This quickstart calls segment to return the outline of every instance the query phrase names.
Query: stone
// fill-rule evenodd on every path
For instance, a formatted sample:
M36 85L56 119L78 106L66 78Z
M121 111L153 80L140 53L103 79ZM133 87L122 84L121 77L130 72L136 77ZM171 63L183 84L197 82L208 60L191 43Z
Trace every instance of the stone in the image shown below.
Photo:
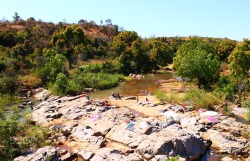
M71 136L75 138L79 141L86 143L91 144L94 146L101 147L104 145L104 138L101 136L93 136L94 132L92 128L87 126L81 125L78 126L73 128L71 132Z
M82 150L77 153L77 154L80 159L86 160L90 160L94 155L95 154L91 151L86 149L87 150Z
M32 160L36 161L37 160L46 160L49 156L52 160L54 157L54 159L58 157L58 155L55 147L49 146L45 146L45 147L37 149L36 151L32 153L25 156L20 156L14 159L14 161L24 161L28 160L26 161Z
M224 157L220 160L223 161L233 161L233 159L227 156L225 157Z

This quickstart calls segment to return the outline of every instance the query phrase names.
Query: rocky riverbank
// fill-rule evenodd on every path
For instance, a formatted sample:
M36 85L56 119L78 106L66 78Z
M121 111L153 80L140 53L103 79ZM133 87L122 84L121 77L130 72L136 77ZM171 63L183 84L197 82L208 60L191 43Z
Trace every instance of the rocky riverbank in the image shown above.
M247 148L249 144L247 140L242 137L245 129L249 128L249 126L236 121L235 119L214 112L202 110L196 111L189 107L166 104L157 100L154 96L148 96L146 102L146 96L140 96L138 101L133 97L128 97L120 99L111 98L106 100L95 101L91 100L85 95L80 95L73 97L64 97L52 96L35 107L32 112L32 117L38 126L47 126L56 135L51 135L50 139L54 145L41 148L34 152L28 155L15 158L16 161L27 160L45 160L49 158L56 160L89 160L93 161L112 160L119 160L138 161L142 160L163 161L169 157L178 155L184 160L196 160L202 156L210 146L217 148L220 153L240 155L247 155L249 151Z

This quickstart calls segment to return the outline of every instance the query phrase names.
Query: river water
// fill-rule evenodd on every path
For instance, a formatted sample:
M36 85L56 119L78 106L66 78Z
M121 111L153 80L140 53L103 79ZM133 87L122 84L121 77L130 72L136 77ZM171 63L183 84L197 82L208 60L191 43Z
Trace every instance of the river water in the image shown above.
M174 78L176 77L176 74L171 72L165 72L167 73L159 74L149 74L145 75L145 78L139 79L135 79L128 81L121 82L119 86L111 89L98 91L91 93L89 93L90 98L93 99L104 99L110 96L111 96L112 92L122 94L120 95L126 96L145 95L149 95L154 94L154 93L157 88L159 84L158 81L163 79L164 80Z

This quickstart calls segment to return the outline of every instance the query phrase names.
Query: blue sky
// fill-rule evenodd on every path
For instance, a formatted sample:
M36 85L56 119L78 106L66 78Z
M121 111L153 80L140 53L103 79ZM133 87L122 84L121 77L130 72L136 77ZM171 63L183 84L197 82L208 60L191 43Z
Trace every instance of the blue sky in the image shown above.
M232 39L240 41L244 38L250 38L250 0L69 0L5 0L1 2L0 13L0 19L14 20L12 17L16 11L23 20L33 16L36 20L40 19L44 21L57 23L61 21L65 21L69 23L77 23L80 19L84 19L88 21L94 20L98 25L102 19L104 21L111 18L112 23L124 28L125 30L136 31L142 38L146 37L171 36L199 36L218 37L222 38L226 37Z

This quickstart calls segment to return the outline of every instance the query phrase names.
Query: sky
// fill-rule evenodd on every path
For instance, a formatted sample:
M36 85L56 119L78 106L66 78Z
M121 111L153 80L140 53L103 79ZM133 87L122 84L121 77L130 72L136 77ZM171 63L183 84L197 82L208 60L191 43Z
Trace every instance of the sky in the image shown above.
M20 17L25 20L30 17L47 22L52 22L56 23L60 22L75 23L82 19L89 21L93 20L99 25L102 19L104 21L111 18L113 24L117 25L128 31L135 31L143 38L155 37L188 36L215 37L218 38L227 38L241 41L245 38L250 38L250 0L69 0L1 0L0 13L0 20L7 20L12 21L15 12L17 12Z

